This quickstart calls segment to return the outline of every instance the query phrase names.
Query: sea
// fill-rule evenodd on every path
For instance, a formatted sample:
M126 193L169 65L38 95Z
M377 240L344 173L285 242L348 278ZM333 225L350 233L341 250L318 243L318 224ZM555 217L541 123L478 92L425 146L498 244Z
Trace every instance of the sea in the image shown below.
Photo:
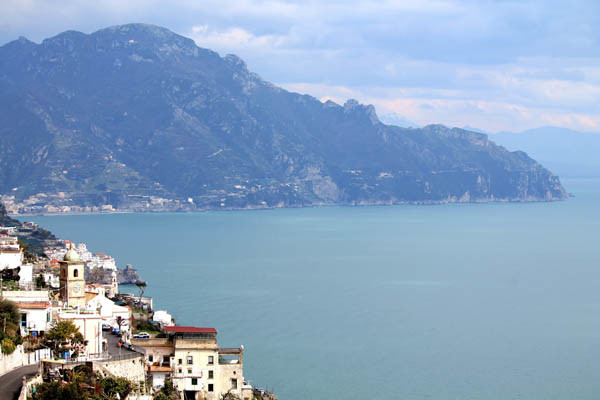
M35 221L62 238L86 243L91 251L112 254L121 268L131 263L148 284L146 295L153 296L155 310L168 310L179 324L217 328L219 344L224 347L244 346L244 376L253 385L273 390L280 400L333 399L544 399L600 399L600 180L568 180L562 182L573 197L557 202L340 207L154 214L150 213L22 217ZM136 286L121 289L137 293Z

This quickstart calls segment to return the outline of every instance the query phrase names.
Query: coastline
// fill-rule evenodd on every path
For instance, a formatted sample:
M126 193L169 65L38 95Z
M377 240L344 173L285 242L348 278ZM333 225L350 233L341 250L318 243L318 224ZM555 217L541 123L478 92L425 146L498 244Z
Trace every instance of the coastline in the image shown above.
M171 213L189 213L218 211L257 211L283 209L334 207L404 206L408 205L415 206L431 206L453 204L477 204L500 203L545 203L565 201L574 196L571 192L567 192L567 195L563 198L551 198L551 199L535 197L525 198L510 198L474 199L452 198L440 200L400 201L382 201L343 203L315 203L303 205L289 205L279 204L272 206L266 206L262 205L241 207L218 207L202 208L179 210L125 210L115 209L114 211L68 212L16 213L18 214L8 213L10 217L65 216L91 215L131 214L152 213L160 214Z

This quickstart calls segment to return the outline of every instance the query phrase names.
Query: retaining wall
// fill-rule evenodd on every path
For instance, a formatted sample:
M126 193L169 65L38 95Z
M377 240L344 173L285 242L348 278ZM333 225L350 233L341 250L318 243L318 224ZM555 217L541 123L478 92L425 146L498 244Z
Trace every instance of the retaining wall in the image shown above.
M24 348L23 345L18 345L13 353L9 355L5 355L0 352L0 376L12 370L20 367L37 363L43 358L50 358L50 349L45 349L37 350L34 352L28 353L24 352Z
M100 365L101 369L115 376L126 378L134 383L145 382L145 368L144 357L141 355L137 357L122 360L100 361L94 361L94 368Z

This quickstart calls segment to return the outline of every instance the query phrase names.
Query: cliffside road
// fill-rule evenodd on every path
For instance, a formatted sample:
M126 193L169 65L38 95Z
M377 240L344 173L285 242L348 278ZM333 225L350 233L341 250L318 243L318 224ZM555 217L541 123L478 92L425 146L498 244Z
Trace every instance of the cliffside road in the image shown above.
M4 375L0 376L0 400L17 400L22 386L22 378L25 376L30 377L36 374L38 366L36 365L32 365L28 366L25 366L14 370Z
M107 339L107 343L108 347L107 346L108 354L112 357L116 357L130 355L139 354L139 353L124 347L119 348L117 344L120 338L118 336L110 334L109 332L103 332L103 336Z

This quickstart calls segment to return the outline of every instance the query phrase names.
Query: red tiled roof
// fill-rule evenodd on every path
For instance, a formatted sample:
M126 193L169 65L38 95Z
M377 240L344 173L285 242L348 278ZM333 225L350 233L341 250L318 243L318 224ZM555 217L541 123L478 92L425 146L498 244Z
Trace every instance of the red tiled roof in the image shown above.
M215 328L192 327L186 326L166 326L165 328L164 326L164 331L168 332L183 333L212 333L216 334L217 332Z
M172 370L170 367L166 366L157 366L151 365L149 366L148 367L148 371L151 372L171 372Z
M16 304L19 309L45 309L51 306L49 302L20 302Z

